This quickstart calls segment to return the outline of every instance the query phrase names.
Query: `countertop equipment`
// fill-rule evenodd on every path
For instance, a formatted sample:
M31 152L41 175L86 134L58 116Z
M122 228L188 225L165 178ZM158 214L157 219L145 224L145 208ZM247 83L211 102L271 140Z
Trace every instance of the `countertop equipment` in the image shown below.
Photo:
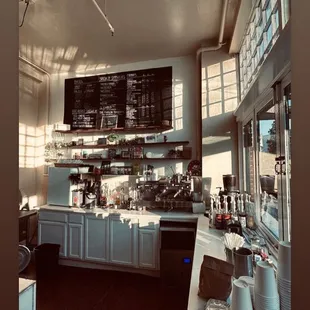
M189 291L192 267L196 234L197 222L184 222L173 220L170 221L160 220L160 238L161 242L160 251L160 269L161 287L166 292L170 290L175 291L187 298Z
M226 174L228 175L223 175L223 184L224 188L222 191L222 187L216 187L220 190L219 191L218 195L220 196L220 201L222 205L224 201L224 197L227 196L228 210L231 210L231 197L235 196L235 200L240 191L237 188L237 179L236 175L230 174Z
M167 200L172 201L188 201L201 202L202 198L201 191L202 193L201 177L195 176L191 176L188 174L173 174L172 178L163 178L157 181L145 180L137 180L137 188L141 195L141 200L152 201L160 201L167 202Z

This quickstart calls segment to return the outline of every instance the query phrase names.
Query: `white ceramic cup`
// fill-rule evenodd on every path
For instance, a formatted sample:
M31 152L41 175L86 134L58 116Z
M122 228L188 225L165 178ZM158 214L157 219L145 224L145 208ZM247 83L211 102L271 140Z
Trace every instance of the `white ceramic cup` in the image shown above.
M265 261L261 261L257 263L255 279L255 286L254 291L255 289L255 295L256 293L262 296L270 298L276 297L278 294L278 289L274 271L273 267L267 262Z
M282 241L280 242L279 243L278 262L278 278L283 279L289 281L291 281L291 243Z
M252 310L253 308L250 291L250 289L248 285L245 281L239 280L234 280L233 283L232 293L231 310Z
M252 302L254 305L254 278L247 276L242 276L238 279L244 281L249 285L251 296Z

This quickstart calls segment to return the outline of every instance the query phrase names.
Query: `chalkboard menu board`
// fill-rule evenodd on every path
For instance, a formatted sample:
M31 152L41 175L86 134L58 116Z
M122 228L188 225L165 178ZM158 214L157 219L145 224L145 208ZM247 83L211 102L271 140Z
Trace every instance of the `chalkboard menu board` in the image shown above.
M158 68L86 77L65 79L65 102L64 123L71 125L71 129L131 128L154 126L159 126L171 124L172 118L172 67Z

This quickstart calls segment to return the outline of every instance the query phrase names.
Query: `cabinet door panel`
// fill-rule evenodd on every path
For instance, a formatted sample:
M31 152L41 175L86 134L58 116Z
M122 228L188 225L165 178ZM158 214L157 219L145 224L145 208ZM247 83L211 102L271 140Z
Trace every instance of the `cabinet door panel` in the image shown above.
M77 224L69 224L69 231L68 236L69 234L68 243L68 257L76 259L83 259L83 225Z
M39 221L38 228L38 243L41 244L46 243L50 243L59 244L60 246L60 250L59 255L62 257L67 257L67 224L65 223L56 222L44 221Z
M99 218L91 217L86 217L85 220L85 260L106 262L108 260L108 219Z
M112 263L133 266L137 265L137 228L137 224L135 219L120 218L116 217L115 218L111 217L110 222L110 258Z
M156 269L157 253L157 235L156 230L150 230L146 229L144 230L140 229L139 232L139 267L144 268L152 269Z

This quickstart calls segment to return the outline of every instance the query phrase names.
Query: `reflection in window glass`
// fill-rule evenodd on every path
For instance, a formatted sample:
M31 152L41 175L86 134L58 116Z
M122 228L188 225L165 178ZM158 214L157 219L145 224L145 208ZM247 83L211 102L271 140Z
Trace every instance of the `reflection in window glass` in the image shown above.
M261 221L276 238L279 238L278 206L278 196L277 179L275 173L275 160L277 151L276 130L276 116L273 101L257 114L257 127L258 139L257 143L259 166L259 182L261 194L260 206L261 210Z
M291 237L291 193L290 195L291 189L291 127L291 121L292 117L291 112L292 105L291 92L291 84L289 84L284 90L285 113L285 143L286 173L286 196L287 200L285 205L284 203L284 208L286 208L286 211L284 213L284 217L286 213L287 215L289 231L288 234L290 239Z
M251 120L243 127L243 131L244 163L245 173L244 177L245 181L244 188L245 186L245 191L251 195L251 197L254 197L254 157L253 136L253 121Z

